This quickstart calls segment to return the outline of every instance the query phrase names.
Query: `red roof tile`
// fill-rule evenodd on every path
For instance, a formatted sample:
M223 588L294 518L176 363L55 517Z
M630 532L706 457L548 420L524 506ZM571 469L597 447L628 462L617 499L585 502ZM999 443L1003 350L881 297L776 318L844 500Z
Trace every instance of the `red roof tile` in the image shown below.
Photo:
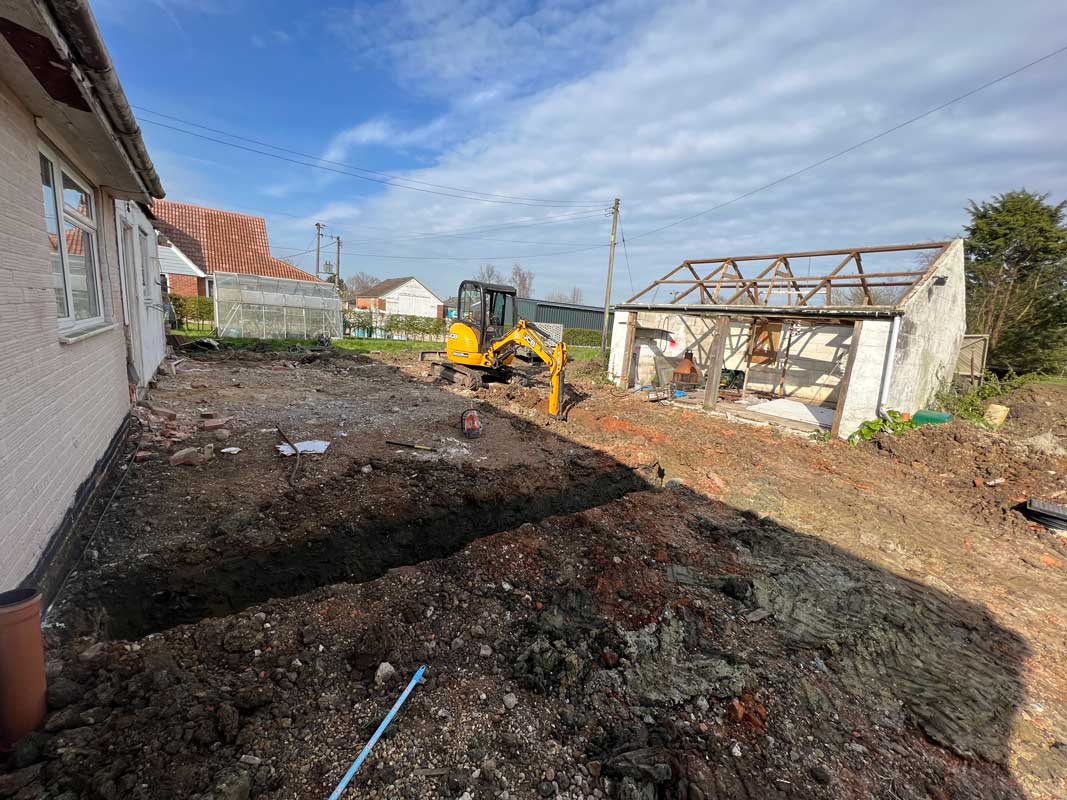
M216 271L258 275L269 277L315 281L315 276L270 255L265 221L263 217L249 215L166 200L155 200L152 207L157 229L167 237L196 265L209 274Z

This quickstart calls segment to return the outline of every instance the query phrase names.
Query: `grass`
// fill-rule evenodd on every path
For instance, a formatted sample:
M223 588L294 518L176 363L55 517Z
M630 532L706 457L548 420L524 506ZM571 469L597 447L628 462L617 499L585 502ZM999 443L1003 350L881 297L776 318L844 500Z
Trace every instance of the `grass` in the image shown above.
M379 352L388 353L430 351L443 350L445 346L444 342L436 341L395 340L348 338L334 341L334 346L343 350L359 353Z
M345 338L333 341L333 345L339 349L350 352L365 354L372 352L394 353L444 350L445 344L440 341L429 341ZM314 340L292 339L215 338L222 343L241 349L251 349L263 352L272 352L285 351L295 347L307 347L318 346ZM576 362L591 361L600 358L600 348L595 346L583 346L573 345L568 347L569 360ZM175 328L172 332L187 339L207 338L211 333L211 329Z

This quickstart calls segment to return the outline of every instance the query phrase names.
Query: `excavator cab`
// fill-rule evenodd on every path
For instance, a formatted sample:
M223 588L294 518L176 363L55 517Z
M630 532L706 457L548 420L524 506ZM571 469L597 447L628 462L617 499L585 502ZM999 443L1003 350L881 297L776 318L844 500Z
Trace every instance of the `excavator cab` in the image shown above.
M482 365L480 355L493 343L514 327L516 323L516 289L510 286L490 284L465 279L460 285L458 299L456 321L450 326L447 347L450 360L460 363Z

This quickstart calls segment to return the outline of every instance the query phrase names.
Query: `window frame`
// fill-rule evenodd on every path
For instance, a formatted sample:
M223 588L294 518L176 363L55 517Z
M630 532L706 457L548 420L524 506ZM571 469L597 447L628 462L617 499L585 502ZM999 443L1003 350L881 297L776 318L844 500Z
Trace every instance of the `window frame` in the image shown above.
M98 189L81 174L71 161L43 142L38 142L39 159L43 157L51 166L52 188L55 208L50 210L55 213L57 222L60 265L63 273L67 310L67 317L60 316L56 310L60 330L65 333L101 325L107 321L103 287L103 274L100 244L100 221L101 207ZM66 238L66 228L68 224L82 231L91 258L94 275L97 315L79 320L76 315L68 249ZM67 205L64 200L64 180L68 180L88 195L91 213L95 218L83 214Z

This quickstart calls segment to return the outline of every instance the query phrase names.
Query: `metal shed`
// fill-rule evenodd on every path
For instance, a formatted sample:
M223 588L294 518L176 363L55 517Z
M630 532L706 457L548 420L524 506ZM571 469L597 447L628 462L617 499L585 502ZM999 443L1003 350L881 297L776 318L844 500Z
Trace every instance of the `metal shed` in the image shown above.
M521 318L534 322L562 324L567 329L575 328L599 331L603 329L604 312L602 308L592 306L526 298L519 298L517 302L518 313Z

